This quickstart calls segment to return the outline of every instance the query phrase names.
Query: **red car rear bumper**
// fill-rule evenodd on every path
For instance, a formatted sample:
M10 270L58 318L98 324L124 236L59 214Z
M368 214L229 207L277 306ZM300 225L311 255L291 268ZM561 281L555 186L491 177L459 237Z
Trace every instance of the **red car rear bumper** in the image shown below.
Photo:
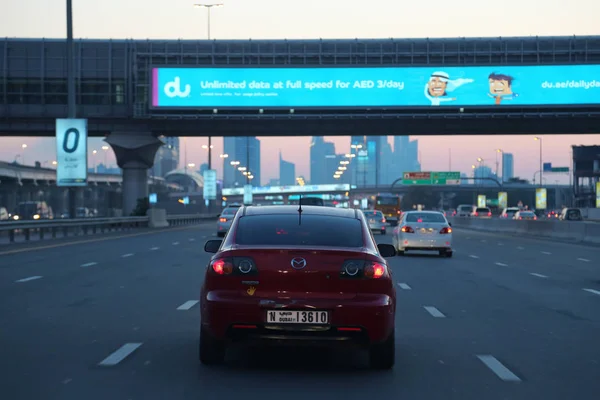
M236 295L230 291L211 291L201 297L201 316L203 328L215 338L230 340L262 340L274 342L292 342L323 343L360 342L365 344L381 342L388 338L394 327L395 305L392 297L384 294L361 294L349 299L271 299ZM266 323L267 310L316 310L330 310L330 324L326 326L296 325L287 324L279 325Z

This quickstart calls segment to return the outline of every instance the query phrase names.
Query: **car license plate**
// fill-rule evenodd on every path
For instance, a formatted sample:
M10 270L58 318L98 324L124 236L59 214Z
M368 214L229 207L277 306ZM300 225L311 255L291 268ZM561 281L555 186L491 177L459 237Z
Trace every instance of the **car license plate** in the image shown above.
M329 311L301 311L297 310L287 311L269 311L267 311L266 320L267 324L306 324L329 325Z
M369 219L369 223L375 223L375 219Z

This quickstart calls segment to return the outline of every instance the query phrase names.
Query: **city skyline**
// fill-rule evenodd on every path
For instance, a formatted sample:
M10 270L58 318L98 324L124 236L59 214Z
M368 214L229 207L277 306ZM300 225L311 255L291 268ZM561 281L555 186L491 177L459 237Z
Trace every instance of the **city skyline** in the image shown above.
M539 142L534 140L534 136L410 136L410 140L418 139L421 167L422 171L445 171L452 170L471 175L473 166L478 158L484 158L484 164L495 170L496 155L499 148L514 155L514 175L523 179L532 180L534 173L539 170ZM279 179L279 153L280 149L284 159L295 164L296 176L310 177L310 144L312 137L258 137L261 144L261 184L265 184L272 179ZM55 138L39 138L5 137L0 139L0 160L11 162L15 160L22 162L23 155L27 165L33 165L34 161L39 161L46 166L50 166L55 157ZM571 145L596 145L600 143L600 135L542 135L543 162L550 162L555 166L570 166ZM199 166L207 162L207 151L201 147L208 144L208 138L194 138L181 139L181 154L179 167L184 168L184 152L187 152L187 162ZM89 138L90 159L89 166L93 168L95 158L97 164L104 163L104 152L101 146L106 145L101 138ZM213 138L213 166L218 172L218 176L222 177L222 161L218 156L223 153L223 138ZM326 136L323 140L333 142L338 154L350 152L350 137ZM569 183L568 174L552 174L552 179L547 183ZM115 165L114 155L110 148L105 156L109 166ZM388 142L393 145L393 136L388 136ZM27 148L23 150L21 144L27 144ZM96 156L92 154L93 150L97 150Z

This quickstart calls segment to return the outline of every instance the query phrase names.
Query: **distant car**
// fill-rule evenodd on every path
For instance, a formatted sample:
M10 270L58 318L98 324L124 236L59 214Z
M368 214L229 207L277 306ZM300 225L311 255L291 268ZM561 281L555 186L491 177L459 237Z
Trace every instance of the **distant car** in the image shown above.
M310 197L302 197L299 203L304 206L304 205L313 206L325 206L324 201L322 198Z
M368 221L369 227L371 231L380 233L384 236L387 232L386 220L382 212L378 210L365 210L363 212Z
M500 218L507 219L513 219L514 215L520 211L520 208L516 207L508 207L503 210L500 216Z
M477 207L472 214L471 217L480 218L490 218L492 217L492 213L490 208L486 207Z
M472 205L459 205L456 211L456 212L455 216L460 217L470 217L473 213L475 211L476 207Z
M437 251L440 256L452 257L453 253L452 246L452 230L451 225L442 213L435 211L407 211L403 216L398 225L394 230L393 243L399 255L403 255L408 251Z
M233 234L222 240L210 240L204 245L205 252L214 253L206 270L200 298L201 320L199 358L204 365L223 363L228 344L232 342L257 342L265 345L278 344L320 343L326 346L359 345L368 348L371 368L391 369L395 360L395 323L396 295L391 272L384 258L396 255L392 245L375 243L363 214L359 210L304 205L300 214L298 206L279 206L243 207L236 214L230 229Z
M575 221L582 221L583 217L580 209L576 208L564 208L561 213L559 217L560 220Z
M513 216L513 219L518 220L537 220L537 217L534 211L522 210L518 212Z
M10 215L5 207L0 207L0 221L5 221L9 220Z
M234 217L236 213L240 208L242 206L236 205L230 205L224 209L219 217L217 224L217 237L224 237L230 227Z

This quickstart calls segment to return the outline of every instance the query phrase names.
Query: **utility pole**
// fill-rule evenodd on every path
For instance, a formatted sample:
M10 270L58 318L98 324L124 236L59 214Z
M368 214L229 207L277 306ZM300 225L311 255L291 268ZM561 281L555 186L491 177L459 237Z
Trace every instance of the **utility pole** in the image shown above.
M67 0L66 3L67 41L66 39L67 71L68 118L72 119L76 118L76 94L75 90L74 61L73 25L72 4L72 0ZM67 189L68 193L68 206L69 218L76 218L76 208L77 190L74 186Z

